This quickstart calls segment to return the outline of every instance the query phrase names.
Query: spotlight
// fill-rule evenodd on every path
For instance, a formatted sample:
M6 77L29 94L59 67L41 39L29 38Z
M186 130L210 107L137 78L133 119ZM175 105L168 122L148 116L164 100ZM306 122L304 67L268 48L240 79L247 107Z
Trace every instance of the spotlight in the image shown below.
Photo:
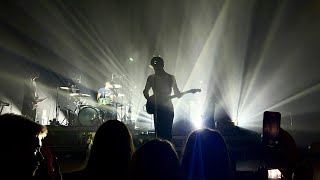
M191 109L193 110L189 112L191 120L191 121L196 129L202 128L203 126L202 114L200 110L202 108L197 108L195 107L201 106L197 103L192 101L189 102L190 108Z
M130 57L129 60L133 62L133 58Z

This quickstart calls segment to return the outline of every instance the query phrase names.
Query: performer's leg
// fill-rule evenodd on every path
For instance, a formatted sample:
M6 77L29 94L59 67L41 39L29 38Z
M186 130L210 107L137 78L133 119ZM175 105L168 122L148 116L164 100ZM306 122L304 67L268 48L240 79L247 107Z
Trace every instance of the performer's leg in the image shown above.
M154 116L154 126L155 134L155 138L158 138L159 136L159 134L161 134L159 126L160 126L159 121L159 117L154 115L153 118Z
M157 130L159 139L160 138L165 139L170 141L172 138L172 125L173 121L174 113L171 109L166 109L164 110L163 110L158 113L158 117L159 121L158 122L158 128Z

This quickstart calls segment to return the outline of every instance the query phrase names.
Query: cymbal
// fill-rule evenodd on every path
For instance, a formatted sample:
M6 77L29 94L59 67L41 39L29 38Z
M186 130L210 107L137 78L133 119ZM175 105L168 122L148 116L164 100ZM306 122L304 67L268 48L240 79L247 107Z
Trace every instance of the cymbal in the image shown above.
M90 97L90 95L89 94L75 93L70 93L70 96L77 97Z
M118 96L119 97L124 97L126 95L124 94L119 93Z
M113 88L117 88L116 89L123 87L122 86L117 84L113 84Z
M71 88L62 86L61 88L60 86L60 89L69 90L80 90L76 88Z

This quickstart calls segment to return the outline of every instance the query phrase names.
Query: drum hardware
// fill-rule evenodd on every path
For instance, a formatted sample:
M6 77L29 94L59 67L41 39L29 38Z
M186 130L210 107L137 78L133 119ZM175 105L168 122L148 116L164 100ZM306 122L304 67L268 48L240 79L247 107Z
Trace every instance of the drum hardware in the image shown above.
M72 98L73 97L77 98L74 100L74 103L76 107L74 111L75 112L79 112L81 110L80 106L84 104L85 104L85 99L84 101L83 97L90 97L90 95L89 94L79 93L71 93L69 94Z
M119 97L124 97L126 95L124 94L119 93L118 96Z
M59 117L59 112L60 108L59 101L59 87L57 87L56 90L56 100L55 104L56 102L55 107L55 112L56 110L55 118L53 119L57 120Z
M127 106L126 102L124 102L124 98L129 98L130 103L128 104L131 104L131 100L132 92L136 87L127 90L127 86L124 86L124 77L130 74L126 74L118 75L116 73L112 73L111 88L111 89L115 95L116 96L112 96L108 97L112 100L107 99L109 98L104 99L103 97L106 97L105 95L101 95L102 99L101 96L98 100L98 108L100 108L104 113L104 120L108 120L110 116L112 117L113 116L113 119L117 119L120 121L125 121L130 120L131 122L131 105ZM112 107L116 110L111 110L109 110L104 107ZM131 95L129 96L125 95L127 91ZM115 117L114 115L114 111L115 111ZM112 115L108 115L111 113Z
M0 107L1 105L0 110L0 114L2 114L2 113L4 106L9 106L10 104L11 103L7 103L0 100Z
M9 106L10 104L11 103L7 103L0 100L0 106Z
M77 125L77 121L76 123L77 118L71 118L71 114L73 117L75 116L79 113L82 108L83 104L85 104L85 100L82 98L89 97L91 96L88 94L82 93L78 93L79 89L75 86L77 85L71 85L71 87L65 86L58 86L56 89L56 115L54 119L57 121L57 119L59 119L60 104L59 101L59 89L64 90L66 90L71 93L69 93L69 98L65 101L67 101L67 106L66 108L64 108L66 111L66 116L67 116L63 121L67 120L68 122L65 124L70 125ZM72 97L76 98L73 103L74 103L76 107L74 111L71 110L67 108L68 107L69 107L69 99L70 101ZM55 123L54 121L53 123Z
M76 116L77 116L75 112L72 110L66 107L63 107L65 108L61 108L66 111L66 116L62 122L65 122L63 121L67 120L67 123L65 123L69 126L73 126L76 125Z
M113 89L117 89L122 88L122 86L118 84L112 84L113 88Z
M90 97L90 95L89 94L77 93L70 93L69 95L73 97Z
M69 90L80 90L77 88L71 87L67 87L64 86L60 87L60 89Z

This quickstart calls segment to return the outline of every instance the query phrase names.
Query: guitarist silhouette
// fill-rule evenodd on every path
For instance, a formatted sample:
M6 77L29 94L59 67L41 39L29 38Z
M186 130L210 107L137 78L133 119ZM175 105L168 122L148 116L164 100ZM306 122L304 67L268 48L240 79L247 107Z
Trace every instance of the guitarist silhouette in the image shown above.
M42 101L45 99L39 99L38 93L37 92L37 88L36 79L40 77L30 77L26 83L25 81L24 88L24 94L22 110L21 109L21 114L35 121L36 115L36 113L37 103Z
M172 102L170 96L173 89L175 97L181 97L181 94L176 82L176 80L174 76L165 72L164 67L164 60L160 57L153 57L151 60L151 65L155 72L154 74L148 76L145 88L143 91L144 97L148 100L148 105L152 104L154 108L152 113L154 118L155 136L159 138L166 139L170 141L172 137L172 126L174 115L174 110ZM148 95L151 88L153 92L152 96Z

